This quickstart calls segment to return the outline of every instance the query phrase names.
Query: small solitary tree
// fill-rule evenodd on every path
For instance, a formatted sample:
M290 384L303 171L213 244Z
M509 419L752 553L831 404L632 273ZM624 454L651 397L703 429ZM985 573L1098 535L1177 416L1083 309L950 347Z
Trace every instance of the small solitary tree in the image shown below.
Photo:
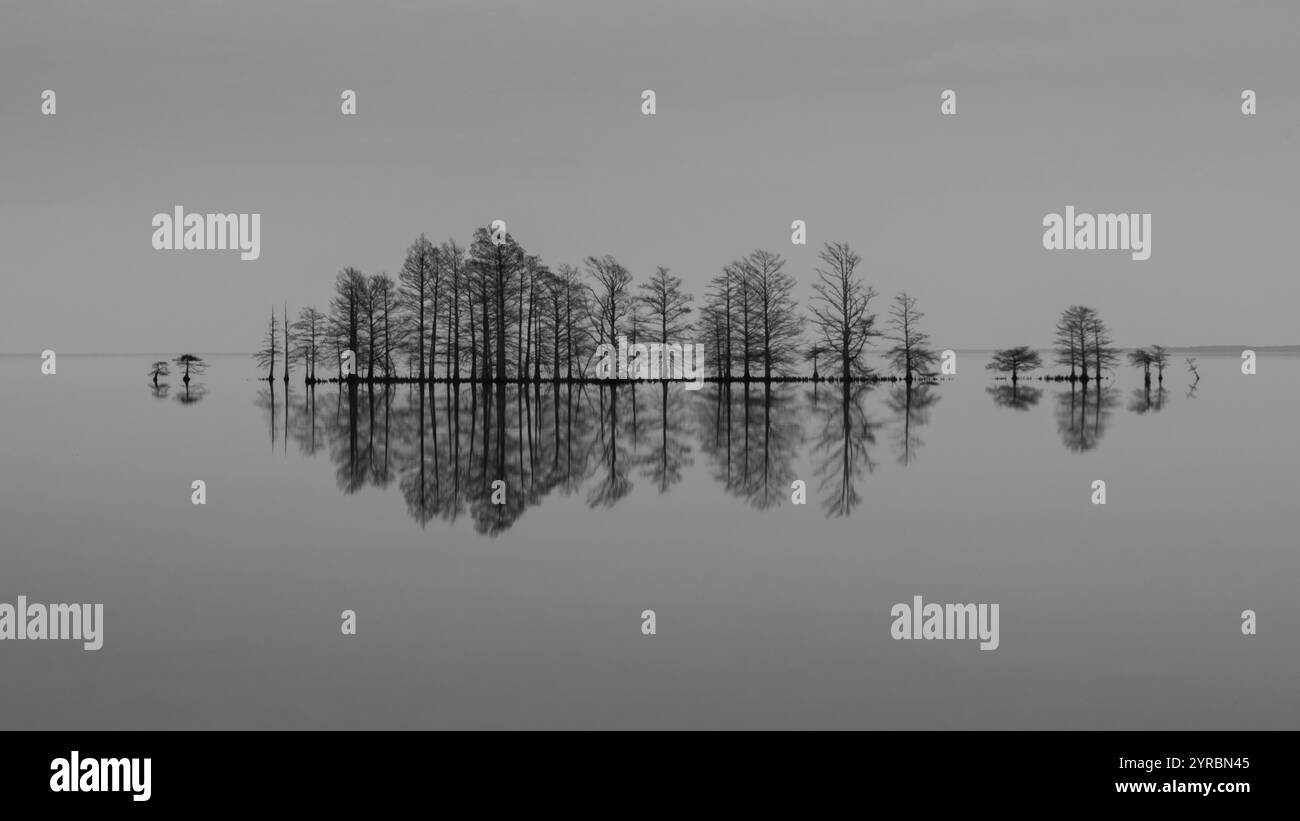
M152 364L150 373L154 386L158 387L160 377L168 376L170 373L168 362L164 360L159 360Z
M268 367L267 381L273 380L276 359L280 352L279 341L280 324L272 306L269 325L264 340L263 347L252 356L260 367Z
M1196 357L1191 357L1186 359L1186 363L1189 371L1195 378L1194 383L1199 382L1200 377L1196 365Z
M995 352L991 361L986 365L986 369L1002 373L1010 373L1012 382L1018 381L1018 373L1035 370L1043 365L1040 354L1026 346L1019 346L1014 348L1002 349Z
M173 363L183 370L184 375L182 381L187 384L191 381L191 374L196 376L203 374L206 370L207 363L200 357L192 354L183 354L173 359Z

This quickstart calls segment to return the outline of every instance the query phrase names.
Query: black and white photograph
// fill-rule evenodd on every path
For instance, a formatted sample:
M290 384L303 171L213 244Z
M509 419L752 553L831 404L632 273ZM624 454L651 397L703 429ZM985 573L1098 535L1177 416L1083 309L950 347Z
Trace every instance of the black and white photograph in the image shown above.
M1050 799L1235 811L1296 762L1288 732L1300 729L1300 434L1300 256L1296 244L1300 171L1300 6L1293 2L606 0L5 2L0 3L0 716L13 785L51 807L198 806L200 791L259 805L177 761L368 757L461 742L492 758L546 730L644 787L672 769L676 747L761 747L795 758L835 757L831 743L863 747L877 784L986 785L988 806L1019 806L1034 780ZM341 794L401 806L403 786L371 784L384 764L338 773ZM975 773L949 755L921 764L889 750L999 746Z

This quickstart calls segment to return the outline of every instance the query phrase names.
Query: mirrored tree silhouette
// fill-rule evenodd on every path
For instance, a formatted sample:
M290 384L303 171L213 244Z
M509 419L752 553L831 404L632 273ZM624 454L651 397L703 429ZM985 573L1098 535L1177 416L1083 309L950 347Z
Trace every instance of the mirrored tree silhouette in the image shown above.
M913 385L904 383L895 386L891 391L886 404L897 418L894 429L895 447L899 464L906 466L915 461L919 449L924 443L919 434L919 429L930 421L930 414L933 407L939 400L939 394L928 384Z
M871 461L869 448L876 443L875 431L880 426L870 420L865 409L865 399L873 387L870 383L852 382L831 386L823 399L815 391L809 392L813 423L820 426L820 432L814 439L812 449L814 475L819 478L818 490L823 493L822 507L827 517L850 515L861 502L856 483L864 475L874 471L876 465Z
M1040 388L1022 385L1018 382L1007 383L988 387L986 391L992 398L996 406L1021 411L1027 411L1038 404L1043 392Z
M652 400L649 416L650 438L656 447L641 457L642 475L651 480L660 493L664 493L681 480L683 468L694 464L690 425L691 417L687 401L677 389L670 389L668 382L663 382L657 388L651 387Z
M1163 409L1169 398L1169 392L1162 386L1153 389L1148 381L1143 387L1135 388L1131 396L1128 406L1129 411L1139 414L1145 414L1149 412L1158 412Z
M1113 408L1120 402L1114 387L1071 383L1071 388L1058 394L1056 414L1058 431L1066 448L1072 452L1086 452L1095 448L1105 430Z

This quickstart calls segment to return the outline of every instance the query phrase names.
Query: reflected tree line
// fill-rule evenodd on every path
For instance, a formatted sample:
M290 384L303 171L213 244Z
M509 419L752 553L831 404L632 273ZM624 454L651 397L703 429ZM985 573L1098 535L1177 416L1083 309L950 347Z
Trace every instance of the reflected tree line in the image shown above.
M660 493L671 492L697 463L725 492L760 510L791 503L793 481L805 478L809 504L816 498L827 516L849 516L861 502L859 484L875 467L882 430L900 465L912 464L923 444L919 433L938 397L931 386L882 385L860 380L804 384L715 382L693 392L668 383L454 384L450 383L344 383L283 391L272 383L260 388L254 403L266 414L271 447L286 453L291 445L304 454L329 458L339 490L350 495L368 486L399 489L409 515L423 526L436 518L452 523L467 517L477 532L492 535L510 528L529 508L554 495L578 497L587 508L614 508L638 486ZM886 391L879 420L869 417L866 398L876 391ZM812 460L811 476L798 476L797 459L805 451Z

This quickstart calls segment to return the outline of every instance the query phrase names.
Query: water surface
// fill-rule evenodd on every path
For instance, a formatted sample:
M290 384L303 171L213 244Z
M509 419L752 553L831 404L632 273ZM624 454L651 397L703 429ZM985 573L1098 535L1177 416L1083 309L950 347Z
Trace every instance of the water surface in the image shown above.
M1196 389L1180 365L1148 393L1135 370L1085 394L1062 383L991 381L980 353L960 353L958 376L910 393L895 384L709 386L697 393L657 385L513 388L503 394L408 387L267 386L243 356L214 356L201 383L155 391L144 374L156 356L59 356L57 377L41 376L38 357L0 357L5 425L0 426L0 598L105 603L105 648L85 653L76 642L4 642L0 726L7 728L714 727L991 728L1296 728L1300 696L1300 568L1294 519L1300 444L1292 422L1300 393L1300 357L1263 354L1257 376L1241 376L1236 356L1201 356ZM892 641L890 608L917 595L928 601L1000 603L1000 648L982 653L974 641ZM1240 612L1259 613L1259 636L1241 636ZM340 635L341 610L357 611L358 636ZM642 610L657 611L658 635L641 635ZM1107 481L1108 504L1090 504L1092 480ZM192 480L207 482L207 506L190 504ZM807 505L791 504L792 481L807 482ZM491 504L491 482L506 480L506 505Z

